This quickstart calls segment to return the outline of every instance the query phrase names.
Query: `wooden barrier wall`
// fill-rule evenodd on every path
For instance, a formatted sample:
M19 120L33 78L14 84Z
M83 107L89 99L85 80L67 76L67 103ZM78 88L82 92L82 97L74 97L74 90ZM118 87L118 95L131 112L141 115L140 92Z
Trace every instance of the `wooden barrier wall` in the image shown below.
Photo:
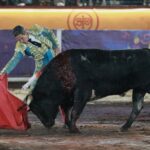
M14 8L8 9L4 8L6 9L0 9L0 28L1 30L6 29L11 29L15 26L18 25L22 25L26 27L26 28L30 28L33 24L37 24L54 29L76 30L109 30L149 30L150 28L150 9L146 8L122 9L72 9L38 9L20 8L16 9Z

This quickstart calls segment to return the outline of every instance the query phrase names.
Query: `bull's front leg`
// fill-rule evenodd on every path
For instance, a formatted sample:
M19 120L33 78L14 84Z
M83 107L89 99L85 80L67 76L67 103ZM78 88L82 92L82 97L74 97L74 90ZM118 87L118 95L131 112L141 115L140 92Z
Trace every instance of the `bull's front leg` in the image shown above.
M81 87L83 88L78 88L75 90L74 97L74 102L73 107L71 113L71 118L69 126L69 129L71 133L79 133L79 130L76 125L76 122L80 115L83 110L84 106L85 106L87 101L90 99L92 91L93 90L85 88Z
M64 128L67 128L68 127L69 129L70 125L70 118L69 120L70 116L69 114L71 113L69 113L71 108L71 106L61 105L59 108L59 109L61 113L62 118L64 122Z
M133 102L132 111L129 118L128 119L126 123L122 126L121 131L127 131L128 129L129 128L130 128L133 122L139 114L143 107L143 103L145 94L145 92L137 90L133 90L132 101Z

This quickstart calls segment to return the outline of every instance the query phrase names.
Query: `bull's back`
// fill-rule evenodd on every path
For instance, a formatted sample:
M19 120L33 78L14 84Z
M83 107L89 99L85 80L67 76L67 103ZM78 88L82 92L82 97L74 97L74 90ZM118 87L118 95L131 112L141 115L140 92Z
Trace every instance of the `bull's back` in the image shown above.
M52 73L53 71L54 76L51 81L55 84L57 78L60 82L63 87L69 91L74 88L75 84L81 85L79 84L84 84L88 86L92 86L92 88L98 90L96 91L101 91L104 95L115 94L120 93L131 88L135 88L142 85L150 84L149 78L150 76L150 51L146 50L132 50L108 51L92 49L86 50L75 49L73 50L69 50L62 53L53 59L47 67L49 71L49 67ZM50 73L48 73L50 79Z
M82 83L83 80L88 86L88 83L94 87L91 87L101 91L103 92L101 93L112 94L117 94L118 92L122 92L126 90L143 86L150 84L150 51L148 50L126 50L114 51L92 50L72 50L68 53L70 53L71 63L72 68L73 66L73 70L78 82Z

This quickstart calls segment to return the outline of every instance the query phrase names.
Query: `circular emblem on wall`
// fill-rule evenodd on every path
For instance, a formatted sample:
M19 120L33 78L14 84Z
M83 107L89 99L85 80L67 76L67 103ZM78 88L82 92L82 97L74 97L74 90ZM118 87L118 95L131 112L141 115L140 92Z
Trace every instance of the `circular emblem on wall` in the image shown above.
M80 11L82 12L77 11L73 10L75 11L72 11L69 15L67 19L67 24L69 29L84 30L97 30L99 26L99 20L97 15L95 11L92 10L91 12L87 11Z

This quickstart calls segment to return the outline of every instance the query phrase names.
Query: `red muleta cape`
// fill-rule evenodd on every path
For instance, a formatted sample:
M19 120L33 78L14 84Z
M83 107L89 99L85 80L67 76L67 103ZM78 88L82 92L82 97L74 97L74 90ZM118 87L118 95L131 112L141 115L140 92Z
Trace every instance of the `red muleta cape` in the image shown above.
M28 114L27 107L28 106L26 106L21 109L19 109L20 107L24 105L24 103L18 98L9 92L8 87L7 75L0 75L0 128L20 130L28 130L26 129L30 128L30 123L29 125L28 119L27 112Z

